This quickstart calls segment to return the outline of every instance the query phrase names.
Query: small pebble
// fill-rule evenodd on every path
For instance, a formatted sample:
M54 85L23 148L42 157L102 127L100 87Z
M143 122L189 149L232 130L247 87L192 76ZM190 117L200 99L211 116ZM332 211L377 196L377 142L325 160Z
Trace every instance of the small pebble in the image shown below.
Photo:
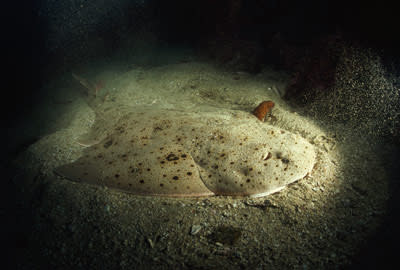
M193 225L191 229L191 230L190 234L192 235L196 235L201 229L202 227L199 225Z
M226 211L223 211L222 214L222 216L227 217L231 216L230 215L230 213Z
M152 240L149 238L147 240L151 248L154 248L154 244Z

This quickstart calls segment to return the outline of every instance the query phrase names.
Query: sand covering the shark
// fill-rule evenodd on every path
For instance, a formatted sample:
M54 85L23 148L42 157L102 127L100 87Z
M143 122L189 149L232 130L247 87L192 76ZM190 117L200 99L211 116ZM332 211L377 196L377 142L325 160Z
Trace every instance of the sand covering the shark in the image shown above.
M315 161L315 148L303 138L290 132L259 121L256 117L245 111L228 111L222 115L204 112L198 113L187 111L170 110L144 107L137 107L134 111L127 114L101 132L96 132L96 128L80 139L84 142L90 141L92 145L86 149L81 157L73 163L64 165L56 169L56 173L73 181L90 183L109 187L136 194L182 197L183 196L237 195L263 196L277 191L289 184L306 176L313 168Z

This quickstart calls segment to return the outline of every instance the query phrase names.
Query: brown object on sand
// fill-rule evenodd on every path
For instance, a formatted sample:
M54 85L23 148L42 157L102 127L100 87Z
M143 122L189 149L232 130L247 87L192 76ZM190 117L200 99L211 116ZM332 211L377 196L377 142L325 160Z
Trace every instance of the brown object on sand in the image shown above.
M254 109L253 114L261 121L263 121L267 113L269 113L272 107L273 109L274 105L274 102L270 101L263 101Z

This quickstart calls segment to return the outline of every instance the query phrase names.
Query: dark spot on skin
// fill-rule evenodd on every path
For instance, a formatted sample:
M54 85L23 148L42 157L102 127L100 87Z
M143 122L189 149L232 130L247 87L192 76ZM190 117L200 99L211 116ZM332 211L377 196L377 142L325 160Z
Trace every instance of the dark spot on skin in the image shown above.
M234 164L233 160L231 163L230 161L230 164Z
M226 156L225 155L225 153L223 153L219 156L222 157Z
M250 179L247 179L246 182L249 183L250 181Z
M180 178L178 176L174 176L173 179L174 180L178 180Z
M163 164L166 162L164 161L159 162L162 164Z
M182 158L186 158L188 156L186 154L182 154L181 156Z
M243 184L241 182L240 186L243 187Z
M239 143L239 145L242 145L242 143Z
M108 164L110 165L114 162L111 161L109 161Z
M141 164L143 163L138 163L139 166L143 165Z
M103 155L102 154L98 154L97 157L98 158L103 158Z
M274 133L274 131L271 131L271 135L275 134Z
M186 186L186 189L190 189L190 187L188 186Z
M161 147L160 146L160 150L163 150L165 148Z
M192 165L191 163L190 167L194 167L193 163Z
M192 174L192 172L187 172L187 175L191 176Z
M138 181L142 184L144 183L144 180L142 180Z
M130 188L132 185L131 183L128 184Z
M150 171L152 169L148 168L147 167L147 171Z
M276 177L275 180L278 180L278 177Z
M164 174L163 173L163 177L166 177L168 175Z
M174 164L177 164L176 160L175 162L174 160Z
M160 186L161 187L163 187L165 185L161 183Z
M115 174L115 177L118 178L119 178L120 175L119 174Z
M281 160L284 164L288 164L289 162L290 161L286 158L284 158Z
M213 177L211 176L213 175L208 175L209 178Z
M113 141L112 140L108 140L110 141L105 142L103 146L105 147L103 148L109 148L107 147L111 146Z
M165 158L169 161L178 160L179 158L179 157L172 153L171 153Z
M218 169L218 165L214 165L213 167L214 169Z
M278 152L276 154L277 159L281 159L282 157L282 153Z

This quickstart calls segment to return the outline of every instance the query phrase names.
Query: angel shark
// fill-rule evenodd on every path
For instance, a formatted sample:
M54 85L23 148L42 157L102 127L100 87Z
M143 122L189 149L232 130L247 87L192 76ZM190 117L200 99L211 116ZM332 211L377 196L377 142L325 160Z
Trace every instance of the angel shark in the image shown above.
M89 144L79 159L69 164L56 168L56 173L70 180L104 186L139 195L145 195L179 197L194 197L220 195L261 197L276 192L293 182L303 178L311 171L315 163L316 156L314 147L301 136L259 121L256 117L246 112L236 111L227 114L201 113L163 109L155 110L145 108L127 114L106 127L95 124L92 131L81 139L81 143Z

